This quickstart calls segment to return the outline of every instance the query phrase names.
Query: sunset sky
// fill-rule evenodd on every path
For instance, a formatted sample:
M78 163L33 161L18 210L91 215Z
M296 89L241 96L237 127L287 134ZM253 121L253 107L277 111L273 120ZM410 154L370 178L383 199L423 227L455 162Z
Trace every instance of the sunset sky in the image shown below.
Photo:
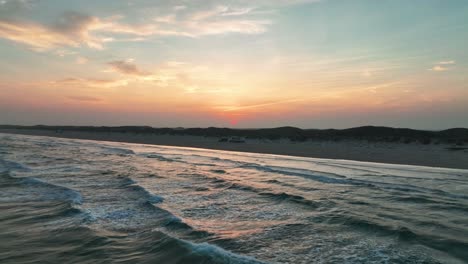
M157 127L204 127L208 126L247 127L273 127L289 125L305 128L341 128L365 125L379 125L431 129L468 126L468 0L233 0L229 1L107 0L0 0L0 124L97 125L149 125Z

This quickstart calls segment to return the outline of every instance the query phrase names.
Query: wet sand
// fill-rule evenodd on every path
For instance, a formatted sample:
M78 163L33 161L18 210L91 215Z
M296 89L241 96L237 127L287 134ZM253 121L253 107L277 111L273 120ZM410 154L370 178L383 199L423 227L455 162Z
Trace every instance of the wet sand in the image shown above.
M464 169L468 169L468 147L458 147L454 149L452 145L442 144L427 144L414 143L406 144L402 143L370 142L363 140L321 141L292 142L288 140L273 140L249 139L244 143L218 142L218 138L214 137L167 135L106 132L65 131L59 134L53 131L41 130L7 129L0 129L0 133L7 133L82 139L161 145L202 148L232 151L260 153L321 158L350 160L397 164L401 164Z

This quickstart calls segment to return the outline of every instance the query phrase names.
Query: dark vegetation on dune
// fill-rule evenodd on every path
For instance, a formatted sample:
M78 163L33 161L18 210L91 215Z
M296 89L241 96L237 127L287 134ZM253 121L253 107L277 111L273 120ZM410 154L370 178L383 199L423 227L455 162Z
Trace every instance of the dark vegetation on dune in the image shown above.
M468 143L468 128L455 128L439 131L415 130L415 129L369 126L365 126L346 129L302 129L294 127L285 127L258 129L237 129L212 127L204 128L156 128L148 126L120 126L116 127L100 126L46 126L42 125L30 126L0 125L0 129L46 130L59 132L72 131L110 133L108 132L142 134L175 135L186 135L212 137L225 137L236 136L254 139L289 139L293 141L320 140L330 140L335 141L355 139L356 140L364 140L380 142L393 142L430 144L447 143L459 145L463 145Z
M352 139L374 141L411 143L416 142L424 144L439 143L449 143L459 145L463 145L468 143L468 128L454 128L445 130L437 131L418 130L405 128L398 128L371 126L367 126L344 129L302 129L294 127L285 127L254 129L240 129L209 127L207 128L156 128L148 126L119 126L115 127L101 126L46 126L42 125L28 126L0 125L0 129L5 129L46 130L60 132L70 131L93 132L100 132L107 133L111 132L120 133L145 134L170 135L184 135L214 137L225 137L236 136L255 139L268 139L272 140L285 138L294 141L319 140L331 140L335 141Z

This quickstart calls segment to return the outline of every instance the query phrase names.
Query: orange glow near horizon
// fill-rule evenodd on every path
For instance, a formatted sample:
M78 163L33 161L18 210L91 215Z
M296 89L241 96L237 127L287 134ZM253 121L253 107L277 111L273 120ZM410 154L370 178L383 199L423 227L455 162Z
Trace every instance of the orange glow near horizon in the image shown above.
M468 126L466 119L468 100L467 57L459 47L461 39L468 40L466 32L441 31L440 21L425 17L431 12L439 17L446 17L446 23L465 18L464 7L444 10L428 4L424 12L418 7L395 2L389 3L395 10L410 9L404 18L415 23L410 25L395 22L392 15L368 16L379 12L378 5L356 4L352 9L357 14L349 21L342 7L333 1L235 1L231 3L202 1L196 5L185 1L146 3L135 1L133 5L110 5L84 0L71 3L44 1L3 1L0 5L0 96L0 123L57 123L78 121L82 124L116 124L135 123L159 126L212 126L257 127L289 125L303 127L328 126L337 127L369 124L428 127ZM330 16L321 16L322 7L330 10ZM437 124L432 121L434 113L440 117ZM49 10L45 17L38 10Z

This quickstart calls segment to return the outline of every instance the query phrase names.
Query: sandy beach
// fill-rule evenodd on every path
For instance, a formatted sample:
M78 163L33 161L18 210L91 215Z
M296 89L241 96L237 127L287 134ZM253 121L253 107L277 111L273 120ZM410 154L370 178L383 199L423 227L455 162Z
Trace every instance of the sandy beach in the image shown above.
M102 132L64 131L60 133L44 130L4 129L0 129L0 133L7 133L69 138L106 141L136 143L201 148L245 152L262 153L332 159L339 159L385 163L414 165L449 168L468 169L468 148L454 146L447 144L427 144L414 143L406 144L402 143L370 142L362 140L320 141L292 142L288 140L251 140L247 139L245 143L218 142L218 138L214 137L146 134Z

